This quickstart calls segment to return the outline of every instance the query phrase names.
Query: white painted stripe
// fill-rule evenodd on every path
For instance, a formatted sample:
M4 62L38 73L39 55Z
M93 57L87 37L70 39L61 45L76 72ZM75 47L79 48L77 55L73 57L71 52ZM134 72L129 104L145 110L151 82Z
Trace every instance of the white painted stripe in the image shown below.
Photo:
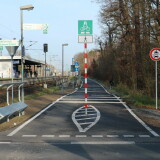
M139 135L140 138L149 138L151 136L149 135Z
M93 101L88 101L88 103L97 104L124 104L127 102L107 102ZM60 101L57 103L73 103L71 104L75 103L79 103L82 104L85 102L81 101Z
M59 101L63 98L76 92L77 92L78 89L74 89L76 90L71 93L66 95L65 95L58 99L47 107L42 110L37 114L27 121L13 131L6 136L13 136L14 135L23 128L31 122L38 117L43 113L50 108Z
M99 101L112 101L116 100L117 102L117 99L92 99L88 98L88 100ZM83 101L85 99L66 99L65 97L64 101Z
M79 123L79 125L83 125L92 124L94 122L87 122L83 123Z
M96 117L90 117L92 118L88 118L76 119L78 121L90 119L96 119Z
M11 144L11 142L0 142L0 144Z
M87 58L85 58L85 63L87 63Z
M52 138L56 136L54 135L42 135L42 137L48 138Z
M90 137L97 138L102 138L104 136L102 135L93 135Z
M133 117L147 130L153 135L156 137L159 137L160 135L154 131L143 121L128 107L125 103L122 103L124 106ZM95 81L93 82L95 82L101 86L106 92L106 93L110 94L101 84ZM115 94L114 96L118 99L118 98ZM121 102L122 102L122 100L118 100Z
M71 136L69 135L59 135L60 138L69 138Z
M115 138L119 137L119 135L105 135L109 138Z
M85 117L92 116L96 116L98 114L86 114L88 115L85 114L83 115L77 115L74 117Z
M85 88L85 92L87 95L87 88Z
M37 135L22 135L22 137L37 137Z
M86 135L77 135L74 137L79 138L86 138L88 136Z
M85 111L83 110L78 112L76 113L78 114L85 114ZM96 113L94 110L90 111L89 112L87 108L87 113Z
M85 82L87 85L87 78L85 78ZM87 73L87 70L86 72L87 69L85 69L85 73Z
M76 145L76 144L79 145L84 145L82 144L87 145L132 145L136 143L133 141L109 141L103 142L105 141L99 142L101 141L94 141L96 142L90 141L92 142L71 142L71 144Z
M132 138L136 136L132 135L123 135L123 137L128 138Z

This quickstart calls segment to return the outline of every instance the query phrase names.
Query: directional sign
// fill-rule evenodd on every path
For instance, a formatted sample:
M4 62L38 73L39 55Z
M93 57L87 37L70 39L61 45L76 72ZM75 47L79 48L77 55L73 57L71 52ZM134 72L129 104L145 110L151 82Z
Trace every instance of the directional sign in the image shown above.
M92 24L93 24L92 20L79 20L78 23L78 35L92 35L93 33Z
M19 46L19 41L17 40L0 40L0 46Z
M160 59L160 48L155 48L151 50L150 53L150 58L154 61L159 61Z
M47 29L48 31L48 24L23 24L23 30L46 30Z

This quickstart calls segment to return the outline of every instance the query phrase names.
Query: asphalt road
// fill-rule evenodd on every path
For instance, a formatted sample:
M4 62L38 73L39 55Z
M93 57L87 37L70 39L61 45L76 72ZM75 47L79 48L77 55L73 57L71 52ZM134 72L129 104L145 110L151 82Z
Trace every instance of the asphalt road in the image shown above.
M45 110L40 113L35 117L34 117L21 126L16 129L13 129L9 131L0 133L0 160L37 160L41 159L46 160L94 160L128 160L132 159L143 160L160 159L160 140L159 133L153 130L151 126L149 126L141 121L127 105L119 98L107 92L101 85L94 81L88 80L89 86L88 92L89 94L89 104L95 107L100 113L100 120L85 132L80 132L72 120L72 113L79 108L83 106L84 100L84 88L79 89L73 93L58 100L51 105ZM84 121L88 123L88 120Z

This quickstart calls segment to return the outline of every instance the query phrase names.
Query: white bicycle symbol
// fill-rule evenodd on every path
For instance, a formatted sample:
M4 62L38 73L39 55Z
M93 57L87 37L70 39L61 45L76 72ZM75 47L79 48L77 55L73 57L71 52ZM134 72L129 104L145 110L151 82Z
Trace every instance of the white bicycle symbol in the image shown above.
M89 32L90 31L90 27L88 27L86 20L83 25L83 27L81 27L81 31L85 31Z

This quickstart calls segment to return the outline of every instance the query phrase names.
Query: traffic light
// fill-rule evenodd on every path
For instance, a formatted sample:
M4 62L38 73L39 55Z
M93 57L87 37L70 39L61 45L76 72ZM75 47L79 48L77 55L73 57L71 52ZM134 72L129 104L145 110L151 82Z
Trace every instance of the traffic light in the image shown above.
M48 44L44 44L44 52L48 52Z

